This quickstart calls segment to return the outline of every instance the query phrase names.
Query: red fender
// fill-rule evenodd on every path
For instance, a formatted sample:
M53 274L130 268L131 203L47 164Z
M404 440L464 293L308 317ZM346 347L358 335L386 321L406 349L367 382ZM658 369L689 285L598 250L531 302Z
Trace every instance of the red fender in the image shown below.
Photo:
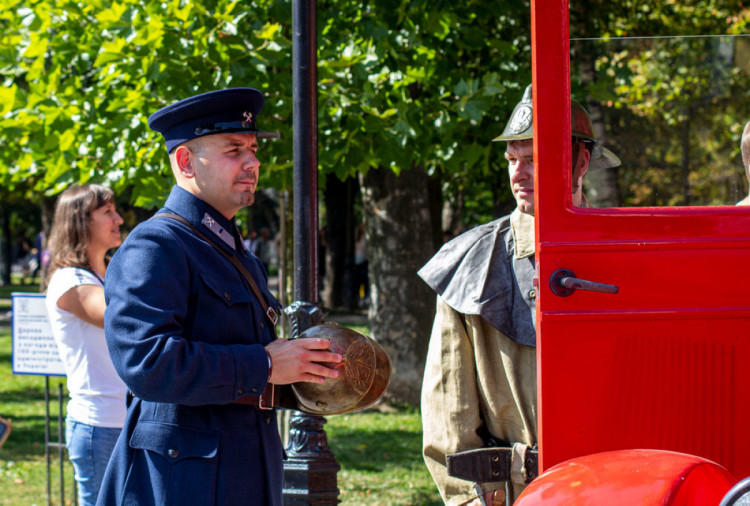
M546 506L561 505L605 505L610 506L623 505L654 505L695 506L716 505L737 481L725 468L711 461L699 457L675 452L658 450L622 450L594 454L565 461L549 469L529 485L514 504L518 506L542 505Z

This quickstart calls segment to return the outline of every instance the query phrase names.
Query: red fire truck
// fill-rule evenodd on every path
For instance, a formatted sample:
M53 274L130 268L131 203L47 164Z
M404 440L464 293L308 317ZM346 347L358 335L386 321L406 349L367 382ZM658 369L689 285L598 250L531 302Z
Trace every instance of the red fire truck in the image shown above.
M738 500L750 486L744 478L750 474L750 361L750 208L727 202L723 205L687 205L575 209L570 198L571 135L570 126L571 70L568 0L532 0L532 65L536 188L537 302L540 475L517 500L516 505L655 504L750 504L750 494ZM587 290L585 281L618 287L616 294ZM562 277L568 278L569 290L558 290ZM736 170L744 177L738 156Z

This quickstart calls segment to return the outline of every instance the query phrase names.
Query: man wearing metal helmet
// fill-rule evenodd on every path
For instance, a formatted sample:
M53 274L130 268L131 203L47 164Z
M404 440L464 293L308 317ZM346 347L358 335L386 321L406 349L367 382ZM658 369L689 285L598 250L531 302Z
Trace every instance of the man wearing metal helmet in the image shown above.
M534 191L532 90L530 85L513 112L504 131L494 141L507 141L505 157L508 161L511 184L517 207L510 215L473 229L448 242L418 273L438 293L437 309L427 356L422 392L423 450L425 461L446 504L509 504L535 476L537 433L536 390L536 351L534 266ZM620 165L617 157L597 143L589 115L581 105L571 101L573 156L572 196L575 206L589 206L582 191L583 179L588 169ZM487 453L470 451L485 447L495 447L489 461Z
M748 121L744 128L743 134L741 140L741 150L743 163L748 181L750 181L750 121ZM744 206L750 205L750 195L736 204Z

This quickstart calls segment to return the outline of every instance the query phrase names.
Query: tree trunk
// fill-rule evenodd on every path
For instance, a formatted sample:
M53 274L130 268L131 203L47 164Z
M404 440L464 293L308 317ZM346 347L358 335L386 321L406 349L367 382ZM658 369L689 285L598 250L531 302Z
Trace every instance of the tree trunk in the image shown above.
M403 171L399 177L389 170L371 170L361 178L369 267L371 305L369 311L371 335L387 350L393 365L393 377L387 394L391 400L418 405L427 346L434 315L434 294L416 274L434 252L428 175L422 167Z
M690 172L690 122L692 111L688 109L685 119L681 125L682 166L683 205L687 206L691 205L690 182L689 178Z
M325 280L323 292L323 300L326 307L331 308L343 308L350 310L357 308L357 293L354 289L354 279L353 275L354 261L354 232L356 226L354 216L354 203L359 185L355 178L349 178L342 182L335 174L327 174L324 198L326 209L326 218L325 235L327 243L326 255Z
M48 241L51 229L56 201L56 199L48 198L44 198L41 202L41 232L43 233L42 248L45 249L48 247ZM47 284L47 276L48 266L42 263L39 267L40 283L40 291L45 291ZM40 258L43 258L44 254L40 254Z
M619 186L619 167L589 170L584 180L584 193L594 207L616 207L621 205L621 194ZM596 78L595 60L597 55L589 48L583 46L583 42L575 40L574 45L581 83L586 87L595 82ZM585 97L585 101L581 102L589 112L597 140L602 146L606 145L606 122L601 105L590 97ZM575 23L587 23L587 14L590 10L589 2L579 2L575 8ZM578 33L585 33L585 29L578 29Z
M594 207L617 207L622 205L621 194L619 184L619 172L620 166L593 170L590 169L584 179L584 191ZM588 100L585 108L589 111L595 133L598 141L602 146L606 146L606 124L601 106L598 102Z
M3 204L2 209L2 283L5 285L11 285L11 270L13 259L13 238L11 234L10 218L11 208L8 204Z

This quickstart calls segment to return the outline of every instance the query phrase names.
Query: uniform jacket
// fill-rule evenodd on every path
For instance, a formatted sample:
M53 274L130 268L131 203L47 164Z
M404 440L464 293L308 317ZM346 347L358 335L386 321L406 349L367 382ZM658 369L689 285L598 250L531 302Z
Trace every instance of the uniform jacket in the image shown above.
M109 464L99 496L99 505L168 505L189 504L212 505L281 504L282 452L274 411L262 411L252 406L231 403L243 395L260 395L268 380L268 363L264 346L276 337L257 299L235 267L222 255L183 224L169 218L153 218L135 227L116 253L107 269L106 290L105 334L115 368L130 390L126 421ZM258 284L270 305L279 309L279 304L267 290L267 275L256 258L245 252L233 223L187 191L175 186L161 212L180 214L225 251L239 256ZM223 229L225 241L202 224L207 214Z
M486 446L481 434L488 433L495 437L532 446L536 443L536 359L534 321L535 292L532 285L534 242L533 218L516 210L513 214L472 230L447 243L419 273L438 294L437 309L428 351L422 389L423 453L427 466L446 504L461 504L477 496L471 482L448 477L445 464L447 454ZM488 489L500 488L499 484L486 484ZM516 494L524 487L516 486Z

